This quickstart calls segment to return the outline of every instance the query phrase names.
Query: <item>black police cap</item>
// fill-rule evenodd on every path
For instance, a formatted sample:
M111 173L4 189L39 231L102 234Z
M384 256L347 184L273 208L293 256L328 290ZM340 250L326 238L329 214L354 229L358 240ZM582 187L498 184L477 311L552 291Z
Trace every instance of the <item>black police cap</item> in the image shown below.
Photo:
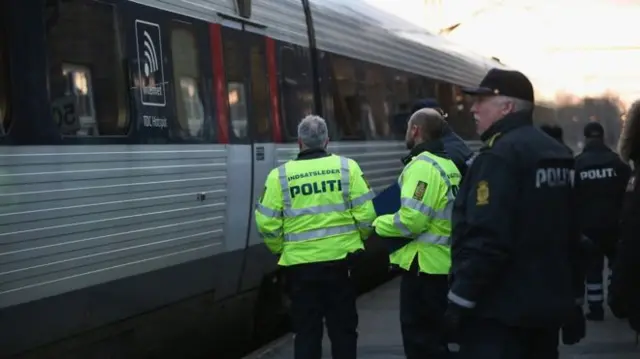
M602 125L600 123L596 122L591 122L584 126L584 137L589 138L600 138L604 137L604 129Z
M525 75L518 71L505 70L493 68L486 75L477 88L463 88L462 92L472 95L495 96L501 95L520 99L534 103L534 94L533 85Z

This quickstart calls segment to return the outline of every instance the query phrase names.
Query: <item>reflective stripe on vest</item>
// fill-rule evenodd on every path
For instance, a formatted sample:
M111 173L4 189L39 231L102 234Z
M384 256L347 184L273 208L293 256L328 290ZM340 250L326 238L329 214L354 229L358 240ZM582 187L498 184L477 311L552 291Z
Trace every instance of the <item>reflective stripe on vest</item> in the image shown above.
M279 180L282 189L283 201L283 208L282 215L289 218L303 215L328 213L333 212L341 212L349 210L354 206L360 205L373 198L374 194L370 191L366 194L357 198L353 201L349 201L350 172L348 158L339 157L340 161L341 179L340 179L342 191L343 203L335 204L314 206L303 208L292 208L291 199L286 173L285 165L278 166ZM356 224L352 224L313 230L297 233L288 233L284 235L285 241L302 241L311 239L332 236L357 231L359 227L364 227L372 225L370 224L360 223ZM266 215L275 214L279 214L274 211L265 207L258 207L260 212ZM271 214L263 213L263 209L267 212Z
M422 202L412 198L401 198L401 206L419 211L424 215L433 219L450 220L452 215L453 207L455 198L451 190L452 186L451 182L443 168L433 159L423 154L421 154L414 159L418 160L428 162L439 172L442 178L449 189L447 192L447 204L443 210L436 210L428 206ZM422 233L418 235L413 233L401 222L399 212L396 212L393 218L394 226L398 228L404 237L415 239L423 243L450 246L451 240L450 236L445 236L428 233Z

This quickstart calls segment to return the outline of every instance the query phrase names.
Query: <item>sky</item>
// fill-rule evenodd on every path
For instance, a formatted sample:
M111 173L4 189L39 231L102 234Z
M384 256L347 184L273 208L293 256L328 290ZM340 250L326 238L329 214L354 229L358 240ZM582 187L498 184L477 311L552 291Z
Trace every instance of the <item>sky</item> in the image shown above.
M451 40L488 56L495 56L508 65L522 71L529 76L543 98L552 100L559 91L568 92L578 96L595 96L607 91L615 92L627 103L640 97L640 33L633 24L640 19L640 1L568 0L440 0L441 5L428 7L425 2L438 3L438 0L363 0L373 5L401 17L414 24L436 33L438 29L459 22L463 23L447 37Z

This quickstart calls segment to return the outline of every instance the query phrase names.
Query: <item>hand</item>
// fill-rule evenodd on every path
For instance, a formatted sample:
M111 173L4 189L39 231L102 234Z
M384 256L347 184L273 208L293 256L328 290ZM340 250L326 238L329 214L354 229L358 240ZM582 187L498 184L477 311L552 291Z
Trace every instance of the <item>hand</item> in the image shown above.
M581 306L575 306L572 310L568 319L564 326L562 328L562 340L565 345L572 345L576 344L582 340L586 335L586 322L583 311Z

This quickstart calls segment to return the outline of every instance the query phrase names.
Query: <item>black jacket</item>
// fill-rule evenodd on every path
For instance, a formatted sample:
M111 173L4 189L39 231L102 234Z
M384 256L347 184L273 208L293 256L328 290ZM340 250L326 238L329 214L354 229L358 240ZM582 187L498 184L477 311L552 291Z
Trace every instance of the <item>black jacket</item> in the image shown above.
M619 216L625 189L631 172L630 167L622 161L620 157L603 143L599 141L593 141L587 143L582 153L576 157L575 172L575 184L576 188L578 217L582 232L588 236L593 231L607 230L616 231L618 226Z
M482 139L486 144L469 168L454 205L453 220L451 287L448 297L455 304L471 308L474 315L497 320L507 325L525 327L560 327L577 300L582 299L584 291L584 274L579 231L575 222L572 179L574 158L565 147L533 126L531 112L517 112L509 115L494 124L483 134Z
M473 155L473 152L458 135L454 133L452 129L447 125L446 125L443 133L442 140L445 150L460 172L463 177L467 170L468 164Z
M635 331L640 332L640 259L640 220L640 169L640 165L635 170L628 183L622 209L620 225L620 240L616 257L613 267L610 290L611 307L616 316L628 316L630 324Z

